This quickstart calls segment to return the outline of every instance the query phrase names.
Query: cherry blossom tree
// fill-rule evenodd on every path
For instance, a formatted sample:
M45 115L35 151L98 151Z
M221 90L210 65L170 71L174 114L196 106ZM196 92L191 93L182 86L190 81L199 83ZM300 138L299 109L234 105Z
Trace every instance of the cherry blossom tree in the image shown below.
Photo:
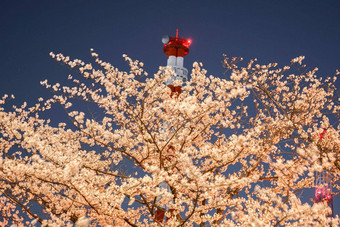
M69 77L69 85L51 84L43 80L42 85L53 92L52 98L40 98L36 104L30 107L25 104L19 107L8 108L9 97L5 94L0 102L0 213L2 226L12 223L19 225L41 225L116 226L237 226L264 226L339 225L339 217L327 217L330 211L326 203L302 203L300 193L302 189L314 187L315 172L329 171L332 176L335 195L339 190L340 163L339 156L340 149L339 102L336 97L335 77L320 78L316 75L317 69L308 70L302 63L303 57L294 58L289 66L279 68L277 64L259 65L255 59L241 67L240 58L229 58L225 55L223 64L227 71L224 78L209 76L201 63L194 63L190 80L183 85L181 94L170 95L170 90L164 83L174 72L169 68L162 68L151 77L143 69L143 63L124 57L130 68L130 72L124 72L103 61L92 51L93 63L85 63L77 59L73 60L60 54L50 54L55 60L70 68L74 72ZM62 107L67 118L62 122L55 122L54 108ZM166 213L163 222L156 218L157 209ZM321 142L318 134L327 129ZM169 191L159 185L164 183L168 186Z

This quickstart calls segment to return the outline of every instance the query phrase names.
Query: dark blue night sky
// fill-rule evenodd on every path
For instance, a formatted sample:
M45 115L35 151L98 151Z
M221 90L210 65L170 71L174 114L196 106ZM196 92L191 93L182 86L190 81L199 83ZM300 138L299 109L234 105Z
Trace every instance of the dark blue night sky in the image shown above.
M272 0L254 1L237 0L213 1L112 1L107 0L87 1L19 1L1 0L0 5L0 97L4 94L14 94L16 99L12 104L20 105L24 100L31 104L35 103L38 97L45 97L51 95L39 83L46 78L52 83L66 81L69 71L61 66L49 57L49 52L62 53L68 56L86 61L91 60L89 49L93 47L103 60L111 62L115 66L122 69L128 68L121 56L125 53L132 58L144 61L146 70L151 75L157 71L159 65L166 65L166 56L162 51L161 39L163 35L174 36L177 28L179 29L179 36L192 39L190 54L185 57L184 64L190 72L193 61L201 61L210 74L223 77L224 69L221 64L224 54L243 57L246 62L253 58L258 58L259 63L264 64L276 61L280 66L287 65L292 58L302 55L306 56L305 65L319 68L319 75L324 77L334 75L336 69L340 69L340 0L315 1L311 0L289 1L276 1ZM334 210L336 214L340 215L340 199L335 197ZM313 196L313 190L306 193ZM337 84L338 89L340 84L338 79ZM304 201L308 200L307 195Z

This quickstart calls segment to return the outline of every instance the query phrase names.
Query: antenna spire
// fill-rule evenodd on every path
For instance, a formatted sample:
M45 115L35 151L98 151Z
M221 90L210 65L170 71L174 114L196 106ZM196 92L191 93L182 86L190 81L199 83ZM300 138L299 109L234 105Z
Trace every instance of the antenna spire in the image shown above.
M176 30L176 40L178 37L178 27Z

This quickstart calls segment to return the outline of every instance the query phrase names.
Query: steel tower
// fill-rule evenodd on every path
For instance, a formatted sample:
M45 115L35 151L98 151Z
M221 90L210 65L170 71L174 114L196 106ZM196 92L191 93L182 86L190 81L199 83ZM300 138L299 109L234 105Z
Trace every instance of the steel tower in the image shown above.
M184 84L188 79L188 70L183 67L184 60L184 56L189 53L189 47L192 41L189 39L178 37L178 28L176 31L176 37L163 36L162 40L164 46L163 47L163 51L168 57L167 62L167 66L169 66L173 69L174 73L165 83L171 90L171 98L175 94L180 94L182 85L177 86L173 85L175 80L181 80ZM160 223L166 222L170 217L165 217L165 211L174 212L166 206L158 205L161 198L157 198L156 202L159 208L155 209L155 219ZM170 186L165 182L159 184L159 188L171 192ZM174 149L173 145L168 147L169 151L173 151ZM165 159L172 159L169 156Z
M331 217L333 217L333 197L332 190L331 177L329 171L326 171L326 170L315 174L317 175L314 177L316 178L315 183L315 202L317 203L321 202L326 201L328 205L331 209L331 213L326 216ZM323 129L323 132L319 134L319 139L318 144L320 144L320 143L324 137L326 132L327 132L327 129ZM320 162L322 162L322 160L320 157Z

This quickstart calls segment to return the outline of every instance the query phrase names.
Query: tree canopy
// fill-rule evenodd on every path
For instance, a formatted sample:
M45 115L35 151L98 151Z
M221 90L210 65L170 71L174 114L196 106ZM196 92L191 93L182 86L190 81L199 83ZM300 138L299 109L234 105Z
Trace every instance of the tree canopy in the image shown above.
M20 225L33 225L38 222L44 225L69 225L156 226L168 225L173 226L199 225L216 226L264 226L339 225L339 217L327 217L330 211L326 202L314 203L302 203L300 194L302 189L314 187L316 172L328 171L331 176L335 196L339 193L340 159L340 133L339 118L340 108L335 85L336 75L323 79L317 75L317 68L311 70L302 64L303 57L294 58L289 66L278 67L276 63L265 65L258 64L256 59L242 66L241 59L224 57L223 65L227 73L222 77L209 76L201 63L194 63L190 80L183 85L181 94L170 95L170 90L164 83L174 72L169 68L161 68L155 75L149 76L143 69L143 63L123 55L131 70L125 72L100 59L92 50L93 63L86 63L77 59L73 60L61 54L50 53L54 59L72 70L68 84L49 84L47 80L41 83L54 94L48 98L40 98L35 105L8 108L9 97L5 94L0 102L0 217L3 226L12 223ZM67 118L62 122L57 122L53 110L58 105L62 107ZM156 217L156 210L164 210L167 221L160 222ZM321 141L318 135L327 129ZM163 183L167 184L169 191L159 185Z

